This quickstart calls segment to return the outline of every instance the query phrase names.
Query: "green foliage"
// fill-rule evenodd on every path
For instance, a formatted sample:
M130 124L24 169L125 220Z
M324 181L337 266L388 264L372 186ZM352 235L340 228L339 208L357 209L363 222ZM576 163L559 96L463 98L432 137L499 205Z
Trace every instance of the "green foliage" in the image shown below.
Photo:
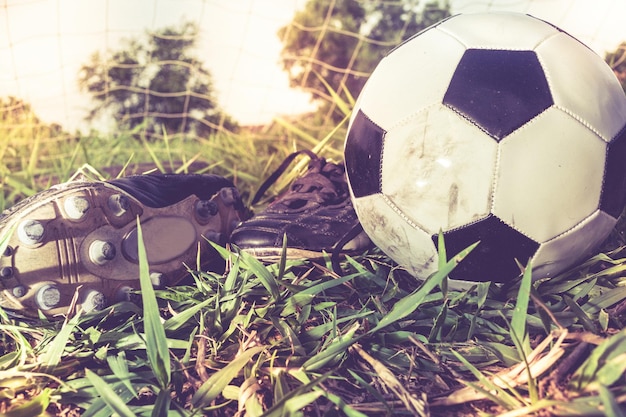
M228 134L222 132L191 141L180 135L162 135L161 139L154 141L139 141L134 139L139 128L135 132L122 131L107 135L93 130L85 135L73 136L41 123L26 103L19 102L20 107L0 107L0 116L5 115L5 120L0 122L0 178L3 188L0 198L0 212L22 199L51 186L68 180L79 171L93 179L108 179L126 175L139 174L154 171L180 173L199 173L210 172L233 179L245 199L253 194L266 177L293 149L311 148L314 137L304 137L287 129L275 132L281 139L260 137L252 133ZM339 157L338 145L335 141L331 145L317 147L319 151L329 157ZM9 112L16 112L9 119Z
M20 99L14 97L0 98L0 178L2 182L4 191L0 197L0 208L4 207L8 200L9 205L20 196L34 194L38 187L33 177L42 173L40 166L42 162L48 162L48 170L55 164L61 171L68 166L63 164L71 161L71 156L67 155L62 159L57 159L56 150L65 143L74 142L74 138L62 130L59 125L43 123L34 112L29 104Z
M376 249L343 261L341 276L331 271L329 258L295 261L282 257L277 264L264 264L235 248L214 247L229 265L225 272L193 271L189 280L171 288L152 290L147 274L148 266L140 248L142 277L141 306L124 301L99 312L73 315L62 321L23 319L0 309L0 406L7 416L80 414L84 416L133 415L211 416L232 415L269 416L341 415L356 416L418 415L423 416L497 415L623 416L626 403L626 334L623 329L626 318L626 249L620 230L603 251L559 276L533 282L528 270L519 280L502 286L482 282L465 289L451 288L446 276L470 249L459 254L448 254L441 236L439 272L421 283ZM49 131L41 130L33 145L19 128L12 131L2 163L5 194L20 197L47 187L53 179L67 179L77 167L94 165L86 174L108 177L151 169L179 172L213 172L232 177L245 195L256 189L274 165L295 148L312 147L339 158L331 139L339 124L318 139L283 119L281 126L290 136L286 141L262 140L252 136L216 134L204 140L188 141L175 134L154 142L130 140L131 131L107 138L96 133L76 139L47 136ZM344 118L353 103L352 96L317 77ZM293 168L291 179L301 170L302 161Z
M605 56L605 60L614 72L621 84L623 89L626 91L626 42L622 42L616 49L615 51L606 53Z
M133 412L122 398L118 395L115 392L106 381L96 374L88 369L85 370L85 375L87 379L95 389L99 396L109 408L113 412L122 417L132 417L136 415Z
M450 257L438 273L420 284L376 251L343 261L344 276L338 277L321 262L281 260L279 264L263 265L249 255L215 246L231 267L222 275L206 271L194 271L192 281L173 288L152 291L147 275L143 277L143 309L125 301L99 312L75 316L61 323L44 321L35 324L0 314L0 349L0 391L9 399L28 388L35 394L30 401L10 409L16 413L24 407L39 407L46 398L58 407L82 407L84 416L117 415L232 415L245 412L251 415L309 415L331 410L350 416L407 414L424 416L469 414L462 404L488 402L507 415L527 415L549 409L555 415L602 415L600 406L610 415L620 415L626 392L622 383L626 346L623 329L612 336L589 333L580 319L562 299L569 296L597 324L603 309L626 300L626 294L608 301L576 296L596 293L586 287L590 275L582 273L587 268L597 269L600 264L623 265L618 251L583 264L581 268L555 278L553 282L531 282L528 275L509 289L511 296L486 285L459 291L445 285L446 276L468 251ZM583 339L590 343L588 360L570 366L569 402L560 400L563 394L544 389L561 359L574 352ZM601 278L591 278L599 289L621 279L609 272ZM540 309L549 312L548 323L541 324ZM515 340L531 340L529 350ZM610 324L620 318L609 312ZM149 270L144 258L141 271Z
M99 53L93 54L89 63L83 65L79 74L79 84L82 90L90 94L95 104L87 119L93 120L103 116L108 122L115 121L118 129L132 130L140 126L142 135L148 139L161 136L163 129L171 135L178 134L206 137L219 130L235 130L238 124L219 109L215 96L211 74L202 65L193 52L198 36L198 29L193 23L185 22L179 27L167 27L152 33L147 33L143 39L131 39L126 41L119 50L110 52L103 56Z
M296 13L291 24L280 29L279 33L283 46L281 57L283 68L288 72L292 86L302 88L311 93L312 98L322 102L320 114L333 114L332 120L336 123L342 118L341 112L335 114L336 101L327 93L326 82L335 92L348 91L355 97L359 94L368 76L383 56L395 46L421 30L450 15L448 2L441 4L437 1L407 0L388 2L366 2L354 0L344 0L330 3L322 0L309 0L301 11Z

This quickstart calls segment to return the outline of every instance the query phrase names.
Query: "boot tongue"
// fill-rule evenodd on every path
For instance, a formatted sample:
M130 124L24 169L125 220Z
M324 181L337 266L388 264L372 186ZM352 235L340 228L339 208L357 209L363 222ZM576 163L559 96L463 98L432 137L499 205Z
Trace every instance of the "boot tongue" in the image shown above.
M276 206L282 206L287 209L297 210L306 209L317 207L322 204L332 204L336 201L338 196L333 183L325 176L319 173L309 171L305 176L295 181L286 194L275 202Z

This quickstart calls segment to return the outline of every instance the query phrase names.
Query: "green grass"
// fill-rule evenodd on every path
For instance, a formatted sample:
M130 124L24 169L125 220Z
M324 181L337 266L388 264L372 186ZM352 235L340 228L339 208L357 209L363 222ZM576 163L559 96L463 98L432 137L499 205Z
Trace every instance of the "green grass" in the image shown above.
M0 416L63 415L248 416L389 416L536 415L623 416L626 402L626 329L626 252L620 226L602 251L574 269L550 280L531 282L528 273L505 288L482 283L467 291L453 291L446 286L447 275L464 254L450 254L438 273L420 283L376 250L343 261L341 277L332 272L329 259L296 262L284 260L267 266L245 253L216 248L230 266L224 274L196 270L189 284L160 290L152 290L141 248L141 304L124 302L95 313L75 315L64 321L19 319L0 309ZM340 160L341 132L317 139L283 121L278 141L245 133L238 137L218 136L201 141L187 141L174 137L155 143L143 143L126 136L49 137L12 129L0 139L4 208L60 180L67 180L77 168L88 164L105 178L152 168L165 171L214 172L231 177L248 197L273 168L292 150L323 144L322 154Z

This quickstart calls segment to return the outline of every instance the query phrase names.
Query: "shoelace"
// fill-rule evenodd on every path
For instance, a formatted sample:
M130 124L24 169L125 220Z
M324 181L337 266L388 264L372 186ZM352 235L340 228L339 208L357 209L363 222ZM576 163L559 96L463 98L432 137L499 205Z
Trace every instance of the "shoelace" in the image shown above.
M311 151L307 150L301 150L292 153L286 157L280 165L260 186L252 200L251 205L258 203L265 193L280 177L297 156L305 154L311 159L307 173L293 182L288 192L281 197L280 201L288 207L293 204L302 205L302 200L308 200L314 202L331 204L340 202L346 197L347 189L347 184L345 189L337 189L341 184L346 182L343 179L343 173L339 166L329 163Z
M260 186L252 200L251 205L258 203L265 193L280 177L297 156L305 154L310 158L309 166L306 174L294 181L290 187L289 191L276 201L289 208L301 208L310 203L324 204L339 204L347 198L348 190L344 172L338 165L330 163L309 150L300 150L288 155L279 166ZM336 274L341 275L342 271L339 261L342 249L352 240L364 231L361 224L358 222L332 247L331 258L332 269Z
M333 271L337 274L341 276L343 272L339 262L339 258L341 254L341 250L345 247L345 245L358 236L359 234L365 232L360 222L357 222L335 245L331 253L331 263Z

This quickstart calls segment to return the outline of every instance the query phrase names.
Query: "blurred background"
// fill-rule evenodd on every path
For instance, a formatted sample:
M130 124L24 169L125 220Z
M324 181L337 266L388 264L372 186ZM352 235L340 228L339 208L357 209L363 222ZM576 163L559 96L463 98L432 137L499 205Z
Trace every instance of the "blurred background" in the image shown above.
M240 152L275 153L313 145L334 130L336 138L328 142L338 158L347 110L381 57L404 39L451 14L501 10L527 13L548 21L578 38L609 62L622 82L626 73L624 57L626 2L622 0L441 0L131 0L0 0L0 174L5 185L21 183L19 193L27 195L36 191L35 177L54 174L63 180L81 162L100 166L147 160L157 163L166 157L171 161L202 160L231 172L234 161L207 153L221 134L248 143ZM181 155L171 150L174 139L204 145ZM273 142L261 150L248 142L253 140ZM166 138L167 155L158 154L163 148L153 144ZM107 158L95 158L98 150L112 148ZM266 160L255 175L262 175L273 162ZM131 152L120 144L143 143Z

